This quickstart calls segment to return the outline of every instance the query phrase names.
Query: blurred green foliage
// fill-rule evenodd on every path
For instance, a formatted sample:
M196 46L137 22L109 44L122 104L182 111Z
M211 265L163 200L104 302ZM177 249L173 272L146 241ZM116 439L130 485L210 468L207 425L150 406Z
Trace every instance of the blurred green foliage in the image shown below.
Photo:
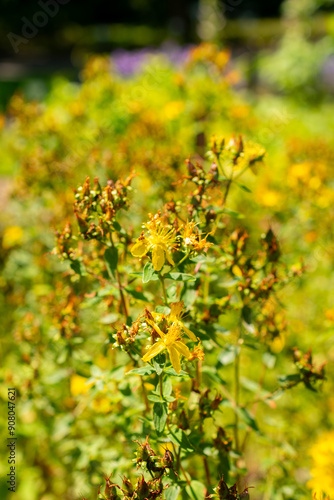
M12 98L6 116L1 116L2 175L7 177L2 189L1 264L1 404L6 405L7 386L17 387L18 485L16 500L45 500L95 497L103 476L133 474L132 459L136 446L133 442L151 429L145 417L138 374L123 374L135 366L125 352L113 349L114 335L124 322L119 290L96 279L104 263L98 249L88 241L89 259L80 253L82 242L78 241L78 252L91 274L53 255L55 229L61 232L67 220L75 225L73 189L84 183L86 176L99 177L101 185L126 177L133 169L139 174L132 181L131 212L122 212L117 221L128 233L121 235L122 251L127 251L140 233L148 212L160 210L164 204L186 196L180 178L188 173L183 160L204 163L211 135L229 137L241 133L249 141L262 144L267 150L266 164L247 171L241 185L232 187L228 210L222 215L221 237L240 229L249 232L249 258L255 256L262 236L272 228L279 239L283 265L307 271L275 295L275 300L259 311L256 320L245 313L245 323L260 346L245 346L240 362L242 401L245 405L263 389L258 385L260 370L267 372L263 390L267 393L288 387L305 368L298 357L294 368L291 347L298 346L304 353L312 346L317 366L329 360L327 379L319 395L304 386L281 392L267 404L259 403L259 425L243 412L242 433L253 427L240 467L250 486L251 499L304 499L312 494L307 487L311 464L308 452L318 437L333 427L333 302L333 194L333 102L323 100L316 108L306 100L264 93L260 95L233 88L244 80L230 63L229 52L207 44L194 49L188 63L176 69L164 57L154 56L131 79L120 76L107 58L93 57L82 72L82 84L56 78L45 98L40 102L28 100L18 93ZM201 278L210 293L185 285L183 299L190 310L193 326L201 332L208 368L202 377L208 388L219 391L232 385L234 363L237 353L228 340L236 328L236 311L226 310L217 317L213 314L230 287L214 261L209 259ZM127 291L133 321L143 309L143 293L149 304L162 295L154 281L145 288L138 282ZM204 329L211 316L222 340L218 357ZM224 398L219 417L231 435L235 416L228 399ZM185 460L188 475L205 483L197 458L188 451ZM207 457L213 475L218 476L217 459L208 448ZM142 269L121 262L123 278ZM213 424L209 419L202 432L211 437ZM7 463L1 463L1 478L7 473ZM2 478L1 493L6 499L7 487ZM5 442L7 426L3 425L1 437ZM156 387L146 378L147 391ZM169 286L170 301L177 292ZM306 80L313 83L310 73L305 70ZM270 335L278 323L279 335ZM187 489L182 498L192 497Z

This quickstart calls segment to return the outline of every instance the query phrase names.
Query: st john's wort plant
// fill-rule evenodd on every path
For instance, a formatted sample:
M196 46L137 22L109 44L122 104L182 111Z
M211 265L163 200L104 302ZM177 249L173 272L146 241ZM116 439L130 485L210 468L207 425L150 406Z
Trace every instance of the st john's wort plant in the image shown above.
M108 391L108 379L125 403L128 398L133 408L125 429L123 420L115 414L113 418L112 436L122 435L128 449L136 450L136 463L142 472L138 475L128 467L129 478L124 477L120 483L115 467L97 496L102 499L190 498L194 500L208 498L244 499L250 497L247 485L248 450L265 438L273 447L279 445L274 432L267 429L265 416L277 408L277 401L285 392L302 383L313 392L324 379L324 368L314 366L311 353L304 354L296 347L290 355L297 371L275 377L273 372L278 355L286 342L287 326L280 298L282 289L303 273L303 264L289 268L283 263L281 247L272 229L268 227L257 243L243 226L240 214L226 205L233 189L249 190L241 181L243 174L251 170L255 176L264 165L266 151L260 146L239 137L228 140L213 137L206 161L186 160L187 172L173 184L173 196L147 217L140 227L135 227L138 216L131 213L131 183L134 173L124 180L110 181L101 186L97 177L93 182L88 178L75 191L74 212L78 223L76 232L69 223L57 236L57 253L69 262L74 279L83 281L87 296L98 304L103 303L110 314L117 312L115 319L106 331L105 348L112 349L114 367L104 378L95 370L88 382L96 393ZM112 379L117 370L121 370L121 377Z

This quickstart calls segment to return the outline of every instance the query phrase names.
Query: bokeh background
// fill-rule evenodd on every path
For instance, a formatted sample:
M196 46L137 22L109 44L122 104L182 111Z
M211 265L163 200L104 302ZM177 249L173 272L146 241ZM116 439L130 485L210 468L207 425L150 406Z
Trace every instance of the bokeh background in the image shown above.
M170 46L183 46L201 41L217 41L233 48L233 56L246 59L250 85L257 83L256 61L260 51L276 49L285 30L287 19L299 17L305 21L305 37L315 39L328 36L333 30L332 6L331 1L301 0L286 2L279 0L268 2L257 0L230 0L222 3L217 0L152 2L142 0L118 2L113 5L101 1L77 3L71 0L58 5L56 14L48 15L46 21L37 18L38 29L27 28L32 35L28 43L11 39L11 33L15 36L22 36L22 31L41 8L36 1L21 2L17 0L1 0L0 39L0 105L3 110L14 90L21 88L32 97L44 95L53 76L62 74L75 81L89 53L120 52ZM332 89L332 68L334 64L331 59L323 70L325 82ZM312 54L303 54L303 47L295 47L296 57L304 58L308 55L310 59L301 63L306 66L311 63ZM299 73L307 70L299 66ZM317 68L322 61L316 59ZM304 76L300 75L300 85ZM312 15L316 8L317 16Z

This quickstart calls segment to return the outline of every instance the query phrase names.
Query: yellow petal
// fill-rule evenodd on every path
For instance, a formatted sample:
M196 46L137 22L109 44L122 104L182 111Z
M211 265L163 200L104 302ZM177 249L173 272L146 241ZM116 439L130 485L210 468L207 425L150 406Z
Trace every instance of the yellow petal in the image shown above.
M176 372L179 373L180 373L181 369L180 358L178 351L173 347L168 347L169 356L173 367Z
M182 314L184 307L184 302L182 301L178 302L172 303L170 305L171 310L170 315L173 316L178 319L182 316Z
M197 338L194 334L193 332L183 325L183 324L182 322L182 327L187 336L192 340L196 342L197 342Z
M185 357L188 358L190 355L191 354L189 349L183 342L179 341L178 340L175 344L174 342L174 346L177 351Z
M174 266L174 262L170 253L171 252L166 251L166 257L169 263L173 266Z
M142 258L148 251L149 247L149 243L144 239L142 240L138 240L134 245L131 250L132 255L135 257Z
M76 374L75 374L71 376L70 382L70 386L71 394L74 396L82 395L87 393L88 392L90 387L95 384L91 383L87 384L88 378L86 378Z
M158 244L159 245L154 245L152 252L152 262L153 266L156 271L160 271L162 268L164 264L165 260L165 250L163 246Z
M166 348L165 344L161 341L157 341L153 346L152 345L146 354L142 357L143 362L147 362L156 356Z
M146 322L151 325L154 329L160 336L162 338L166 337L165 336L165 335L161 330L152 320L148 319L146 319Z

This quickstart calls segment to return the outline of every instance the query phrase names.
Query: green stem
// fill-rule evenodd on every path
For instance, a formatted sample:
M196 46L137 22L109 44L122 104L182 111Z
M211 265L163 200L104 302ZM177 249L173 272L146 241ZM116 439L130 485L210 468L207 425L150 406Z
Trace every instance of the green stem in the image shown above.
M256 418L256 417L259 401L257 398L260 397L260 394L263 387L266 371L266 366L263 362L260 376L259 381L259 390L257 395L253 404L252 412L251 413L254 419ZM243 453L246 447L247 441L249 437L251 432L251 428L249 427L246 432L243 442L241 446L241 450Z
M165 305L168 305L168 302L166 289L165 284L164 277L160 275L160 280L162 288L163 295L164 299Z
M223 201L223 206L225 207L226 202L227 198L227 196L228 196L232 181L232 179L233 181L232 176L227 182L226 190L225 191Z
M234 388L235 414L234 436L235 440L235 448L238 452L240 451L239 432L238 426L239 424L239 419L237 411L239 407L240 383L240 356L239 347L241 335L241 323L238 330L238 333L236 347L236 355L234 365Z
M160 396L162 400L163 398L163 372L161 372L161 374L159 376L159 384Z
M143 378L142 376L141 378L142 392L143 394L145 406L146 413L148 413L150 411L150 407L149 402L145 385Z
M124 316L125 318L125 322L127 322L127 318L129 317L129 314L127 306L126 299L125 295L123 291L123 286L121 282L121 278L120 273L117 266L116 271L116 275L119 289L120 293L121 302ZM109 233L110 242L112 247L114 248L114 244L111 231Z
M229 192L231 185L233 181L233 172L232 172L231 176L232 177L227 180L227 183L225 191L223 198L223 206L225 209L226 202ZM217 217L215 223L211 232L214 235L217 229L218 229L218 225L220 221L221 217L222 214L220 212Z
M239 354L236 354L236 356L234 366L234 397L236 409L239 407L239 391L240 387L239 383L240 369L240 358ZM239 434L238 429L239 419L237 411L236 410L235 413L235 423L234 430L235 444L235 448L239 453Z
M125 319L126 323L129 316L128 309L127 307L126 300L125 296L123 292L123 286L121 282L120 274L117 268L116 270L117 280L118 282L121 300L123 312Z
M171 272L175 269L183 262L184 262L189 255L190 252L188 251L182 259L173 266L169 272Z
M236 175L234 176L234 180L235 180L241 177L245 171L249 168L249 166L248 164L245 168Z

